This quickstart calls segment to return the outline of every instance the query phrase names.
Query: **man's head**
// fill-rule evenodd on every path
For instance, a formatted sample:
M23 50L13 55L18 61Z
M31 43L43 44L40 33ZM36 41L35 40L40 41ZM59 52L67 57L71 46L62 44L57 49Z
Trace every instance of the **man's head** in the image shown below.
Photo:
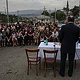
M71 14L68 18L68 22L74 22L74 16L72 15Z

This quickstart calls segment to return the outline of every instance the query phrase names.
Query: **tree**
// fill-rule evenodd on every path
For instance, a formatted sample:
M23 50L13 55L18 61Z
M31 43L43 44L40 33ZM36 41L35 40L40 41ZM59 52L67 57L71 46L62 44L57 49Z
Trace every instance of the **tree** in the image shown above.
M7 16L4 14L2 14L0 13L1 22L0 20L1 23L6 23L7 21Z
M62 8L64 9L62 10L67 11L67 8L65 7Z
M69 9L69 5L68 0L67 1L67 9L66 7L67 11L67 15L68 15Z
M62 21L60 20L65 20L66 18L66 16L63 11L57 10L56 13L57 17L56 15L57 20ZM52 15L51 16L55 17L55 12L54 12L50 14Z
M78 6L74 6L74 8L70 10L75 17L79 16L79 7Z
M50 15L48 11L46 10L42 12L42 15L49 16Z
M62 8L64 9L62 10L66 11L66 15L68 15L69 9L69 5L68 0L67 1L67 6Z

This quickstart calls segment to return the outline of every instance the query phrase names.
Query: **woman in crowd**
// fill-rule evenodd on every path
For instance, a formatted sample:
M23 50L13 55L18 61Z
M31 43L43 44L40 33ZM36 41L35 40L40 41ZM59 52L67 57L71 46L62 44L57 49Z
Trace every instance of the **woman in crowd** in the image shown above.
M53 40L54 42L58 42L59 41L58 38L58 34L59 36L57 29L55 28L52 33Z
M43 23L42 22L40 27L39 25L39 30L42 31L40 30L45 30L45 27Z
M28 32L28 41L29 45L32 45L33 41L33 31L31 27L30 28Z
M39 41L40 39L39 43L44 41L45 39L45 30L43 29L42 28L39 34Z
M48 29L50 28L46 28L45 34L45 38L48 39L49 42L53 41L52 40L52 34L50 30Z
M38 44L39 33L38 28L35 28L34 35L34 39L35 45L39 45Z
M25 32L24 39L24 44L27 45L28 45L28 34L29 33Z
M28 26L26 24L24 28L25 32L28 32Z
M13 44L12 41L12 36L10 31L9 30L8 28L6 31L6 44L5 42L6 46L9 46Z
M18 46L19 44L21 46L22 45L23 35L22 37L22 33L19 29L17 35L18 42Z

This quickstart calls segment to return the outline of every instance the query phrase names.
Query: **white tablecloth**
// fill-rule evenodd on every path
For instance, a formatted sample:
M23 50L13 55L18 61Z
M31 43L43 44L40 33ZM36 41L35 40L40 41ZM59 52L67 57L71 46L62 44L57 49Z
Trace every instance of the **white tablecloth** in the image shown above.
M59 50L58 51L57 58L59 61L61 57L59 56L61 56L60 53L61 55L60 50L61 45L60 47L59 43L55 42L56 43L52 42L48 42L48 45L47 45L43 42L42 41L38 47L38 49L40 49L39 53L39 57L44 58L44 56L43 49L50 50L54 50L54 46L55 44L55 49ZM75 60L76 60L80 59L80 44L77 46L76 47ZM67 58L68 58L68 57L67 56Z

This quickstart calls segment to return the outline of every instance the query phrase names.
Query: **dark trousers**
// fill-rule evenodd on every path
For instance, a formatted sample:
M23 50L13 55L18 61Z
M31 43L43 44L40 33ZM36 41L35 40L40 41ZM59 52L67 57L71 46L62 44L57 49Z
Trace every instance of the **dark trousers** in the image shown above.
M74 61L75 53L62 53L61 51L61 58L60 69L60 73L61 75L65 75L65 67L67 55L68 54L69 67L68 74L68 75L72 75L73 71L73 67Z
M19 39L18 37L18 43L20 47L22 44L22 42L23 38L21 36Z
M2 40L2 45L0 46L4 47L5 45L5 40Z
M24 44L27 45L28 45L28 36L25 36L24 39Z
M5 45L8 46L12 46L13 45L12 38L8 41L6 38L5 43Z

